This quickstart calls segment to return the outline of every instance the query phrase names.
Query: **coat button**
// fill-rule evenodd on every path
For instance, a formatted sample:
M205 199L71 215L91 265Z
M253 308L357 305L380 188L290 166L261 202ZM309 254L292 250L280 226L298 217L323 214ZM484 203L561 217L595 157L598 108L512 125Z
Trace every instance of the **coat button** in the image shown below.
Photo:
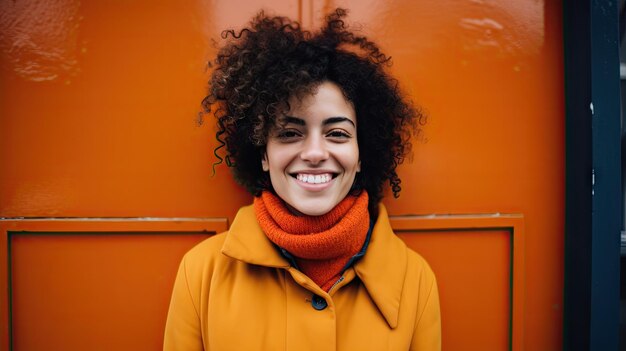
M320 296L316 295L313 295L312 300L312 307L317 310L322 310L326 308L327 307L327 303L325 299Z

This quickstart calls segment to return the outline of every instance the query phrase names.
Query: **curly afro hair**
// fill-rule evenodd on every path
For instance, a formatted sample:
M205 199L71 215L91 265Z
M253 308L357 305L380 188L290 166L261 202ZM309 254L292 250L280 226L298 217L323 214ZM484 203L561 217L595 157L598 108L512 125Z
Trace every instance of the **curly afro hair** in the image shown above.
M361 171L357 175L352 190L355 194L365 188L370 198L369 208L372 215L377 215L377 205L383 195L383 186L388 181L396 198L401 189L396 169L410 150L412 136L425 121L425 116L402 97L397 81L386 74L386 67L390 65L390 57L383 54L375 43L350 31L344 20L347 10L337 9L329 15L320 31L313 33L302 29L299 23L284 17L269 17L261 10L247 26L239 31L227 30L221 33L226 42L210 65L214 68L209 83L209 91L202 104L205 113L213 113L217 119L218 128L216 138L220 144L214 151L219 165L224 159L219 154L219 149L226 147L225 159L236 180L255 196L266 190L273 190L267 173L262 170L261 163L269 130L280 122L289 108L289 97L300 97L313 93L321 82L330 81L338 85L346 97L354 106L357 118L357 139L361 160Z

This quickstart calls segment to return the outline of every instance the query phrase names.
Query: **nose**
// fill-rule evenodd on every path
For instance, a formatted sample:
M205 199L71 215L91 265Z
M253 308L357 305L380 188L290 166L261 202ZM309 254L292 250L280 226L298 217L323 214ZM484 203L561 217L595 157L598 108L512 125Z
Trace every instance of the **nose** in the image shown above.
M301 159L315 165L329 158L329 154L322 136L308 136L303 145L300 155Z

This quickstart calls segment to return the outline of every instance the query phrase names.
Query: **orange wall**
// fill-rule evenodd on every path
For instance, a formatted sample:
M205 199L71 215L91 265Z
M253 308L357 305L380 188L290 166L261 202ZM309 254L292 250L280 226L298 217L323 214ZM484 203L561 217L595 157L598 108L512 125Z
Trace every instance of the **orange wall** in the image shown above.
M358 22L394 59L393 71L410 94L431 116L422 143L416 143L413 161L402 166L403 190L400 200L385 199L391 214L519 213L524 216L526 256L524 340L528 350L555 350L561 347L563 267L564 165L564 126L561 3L547 0L485 1L442 0L438 1L249 1L232 4L227 1L94 1L62 0L54 1L0 1L0 217L232 217L239 206L249 202L251 197L235 186L226 168L219 166L217 176L211 177L213 125L196 126L196 116L206 83L205 63L214 53L213 43L222 28L241 25L261 7L300 19L306 27L319 25L321 11L340 5L351 9L350 21ZM480 246L470 246L466 250L481 256Z

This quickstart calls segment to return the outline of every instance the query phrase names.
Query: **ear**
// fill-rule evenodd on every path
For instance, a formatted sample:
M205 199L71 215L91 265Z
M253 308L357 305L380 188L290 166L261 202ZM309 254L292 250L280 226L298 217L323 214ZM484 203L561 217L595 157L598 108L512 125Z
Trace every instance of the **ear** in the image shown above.
M357 173L361 171L361 163L360 159L359 159L356 171Z
M268 154L264 153L261 161L262 165L262 170L266 172L269 171L269 165L267 159L267 155Z

